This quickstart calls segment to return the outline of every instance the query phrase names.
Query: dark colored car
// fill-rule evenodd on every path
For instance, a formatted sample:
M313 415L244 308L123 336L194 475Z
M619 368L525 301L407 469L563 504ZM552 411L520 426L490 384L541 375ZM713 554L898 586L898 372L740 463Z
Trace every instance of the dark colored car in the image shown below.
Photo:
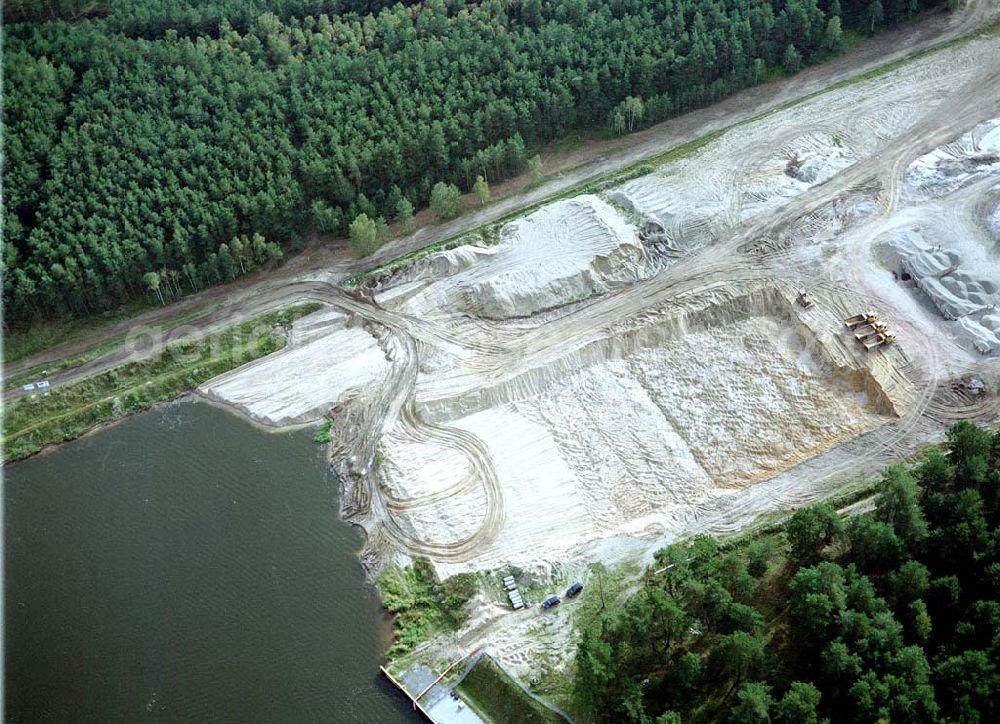
M565 594L567 598L572 598L576 596L581 592L583 588L583 584L579 582L576 582L567 589L566 594Z
M542 609L548 609L554 607L560 603L560 597L553 595L545 600L542 604Z

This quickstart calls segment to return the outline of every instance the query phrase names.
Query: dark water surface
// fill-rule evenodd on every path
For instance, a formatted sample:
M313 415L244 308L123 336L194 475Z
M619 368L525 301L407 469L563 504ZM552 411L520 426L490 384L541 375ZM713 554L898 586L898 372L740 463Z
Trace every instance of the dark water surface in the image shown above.
M420 721L376 669L387 642L387 622L365 582L357 557L362 534L338 518L338 489L308 431L268 434L207 403L182 402L141 416L5 470L4 504L5 572L5 721L390 722Z

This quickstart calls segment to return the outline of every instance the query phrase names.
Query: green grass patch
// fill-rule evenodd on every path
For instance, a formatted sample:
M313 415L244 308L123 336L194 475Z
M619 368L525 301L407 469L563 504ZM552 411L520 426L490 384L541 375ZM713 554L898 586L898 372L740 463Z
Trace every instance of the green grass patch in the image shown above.
M20 460L31 456L47 445L75 439L93 427L147 409L157 403L174 398L216 376L281 348L284 344L284 337L270 333L275 326L287 326L295 319L315 311L320 305L310 302L265 315L199 340L168 345L161 353L149 359L129 363L81 381L52 389L50 394L19 398L5 405L3 425L4 461Z
M514 722L521 724L550 724L564 721L561 717L528 696L524 692L489 656L482 656L464 679L455 689L460 696L484 721L499 724Z
M394 643L387 653L388 659L396 659L410 652L420 643L439 633L455 630L468 619L465 604L478 589L477 575L470 573L457 574L443 581L439 580L429 560L425 558L416 558L411 565L404 568L394 567L387 569L377 580L383 606L394 615Z
M327 444L331 442L331 438L332 420L326 420L319 426L313 436L313 441L319 444Z
M97 333L104 327L129 318L146 310L149 306L133 304L119 310L112 316L104 316L100 318L45 322L25 332L15 331L10 334L14 347L7 347L10 343L5 336L4 359L6 365L17 360L59 344L64 344ZM74 356L36 366L3 380L3 389L8 390L43 377L43 371L49 375L93 361L117 349L127 343L132 330L117 335ZM218 305L193 309L148 327L149 333L164 333L170 329L184 324L193 323L209 314ZM310 302L313 311L322 305Z

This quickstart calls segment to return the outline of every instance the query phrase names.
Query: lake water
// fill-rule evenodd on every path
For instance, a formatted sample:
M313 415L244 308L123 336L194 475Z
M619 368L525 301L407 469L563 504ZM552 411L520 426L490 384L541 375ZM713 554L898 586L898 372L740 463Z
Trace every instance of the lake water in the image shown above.
M321 447L311 443L309 431L271 434L207 403L187 401L147 413L4 470L5 614L5 721L420 722L377 669L389 638L388 622L359 566L362 533L338 519L338 484L327 472Z

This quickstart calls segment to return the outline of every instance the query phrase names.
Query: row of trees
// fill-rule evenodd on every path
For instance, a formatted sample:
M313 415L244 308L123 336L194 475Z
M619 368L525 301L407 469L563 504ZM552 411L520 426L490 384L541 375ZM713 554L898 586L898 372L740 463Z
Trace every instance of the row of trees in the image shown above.
M611 125L618 133L634 129L759 81L773 68L816 61L829 51L832 26L874 31L904 20L931 0L800 0L484 0L427 0L417 5L354 0L152 0L140 3L112 0L108 17L71 23L55 20L8 25L4 30L5 138L4 300L8 319L15 322L37 314L88 314L147 292L145 274L195 265L204 279L214 278L212 257L235 236L259 233L270 243L293 248L308 227L344 235L358 217L395 219L403 205L425 206L439 182L471 191L479 177L489 182L541 166L528 149L577 128ZM76 3L53 3L71 16Z
M808 723L827 717L832 721L957 722L996 721L1000 710L1000 436L962 422L949 432L946 452L934 451L913 470L897 465L886 470L873 514L842 520L828 504L799 510L778 536L759 539L737 550L722 553L713 539L703 537L658 552L656 567L672 566L658 576L649 576L636 594L602 614L596 626L583 631L577 652L576 694L597 720L643 722L711 721Z

